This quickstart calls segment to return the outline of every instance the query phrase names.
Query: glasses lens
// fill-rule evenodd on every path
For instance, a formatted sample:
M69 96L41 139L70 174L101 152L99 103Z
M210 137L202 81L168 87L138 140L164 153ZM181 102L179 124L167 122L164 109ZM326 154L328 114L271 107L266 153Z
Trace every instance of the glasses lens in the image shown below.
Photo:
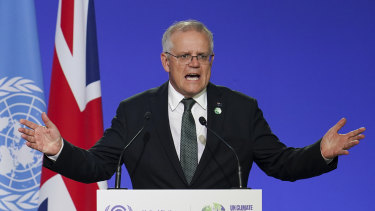
M184 64L186 64L190 63L191 59L192 61L192 56L188 54L184 54L186 55L181 55L179 58L180 62Z
M212 55L198 55L197 58L200 63L205 64L210 63L212 58Z
M203 54L195 56L193 56L189 54L183 54L185 55L175 56L178 59L179 63L183 64L187 64L191 63L194 58L196 58L199 63L204 64L210 63L212 59L213 55L207 55Z

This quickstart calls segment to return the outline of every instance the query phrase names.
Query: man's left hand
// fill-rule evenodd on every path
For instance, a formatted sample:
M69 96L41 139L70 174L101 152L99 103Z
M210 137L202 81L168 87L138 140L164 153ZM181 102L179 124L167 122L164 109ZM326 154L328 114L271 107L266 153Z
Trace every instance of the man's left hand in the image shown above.
M349 153L349 149L358 144L359 144L359 140L364 139L365 136L362 134L366 129L363 127L360 128L352 131L346 134L339 134L338 131L344 126L346 122L346 118L342 118L338 123L328 130L328 132L324 135L322 140L321 143L321 152L324 158L328 159L332 159L340 155L348 155Z

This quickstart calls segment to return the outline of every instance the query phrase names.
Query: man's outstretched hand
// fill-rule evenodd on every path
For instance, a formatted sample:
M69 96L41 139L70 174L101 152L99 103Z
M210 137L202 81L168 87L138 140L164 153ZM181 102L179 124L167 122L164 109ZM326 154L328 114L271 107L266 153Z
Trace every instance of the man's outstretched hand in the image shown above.
M26 126L31 129L23 128L19 128L18 131L22 133L22 137L27 141L26 144L29 147L37 150L49 156L56 155L60 150L62 146L62 138L58 129L50 120L44 111L42 114L42 119L45 125L45 126L38 125L33 122L23 119L19 120L21 124Z
M340 155L345 155L349 154L349 149L358 144L359 144L359 140L364 139L365 136L362 134L366 129L363 127L360 128L352 131L346 134L339 134L338 131L344 126L346 122L346 118L342 118L338 123L328 130L326 134L324 135L322 140L321 143L321 152L324 158L328 159L332 159Z

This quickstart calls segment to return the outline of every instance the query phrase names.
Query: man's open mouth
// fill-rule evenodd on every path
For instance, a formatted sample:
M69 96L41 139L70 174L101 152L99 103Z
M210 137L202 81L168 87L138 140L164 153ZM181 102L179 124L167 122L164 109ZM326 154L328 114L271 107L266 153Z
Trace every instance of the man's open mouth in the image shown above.
M184 77L188 80L197 80L201 77L200 76L199 74L191 73L192 74L188 74Z

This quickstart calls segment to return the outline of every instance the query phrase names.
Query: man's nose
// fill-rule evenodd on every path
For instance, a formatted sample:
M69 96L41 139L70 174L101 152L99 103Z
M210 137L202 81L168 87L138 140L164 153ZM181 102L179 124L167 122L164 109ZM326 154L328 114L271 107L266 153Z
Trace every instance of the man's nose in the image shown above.
M200 65L199 61L198 60L198 56L192 56L191 60L189 64L189 66L196 67Z

